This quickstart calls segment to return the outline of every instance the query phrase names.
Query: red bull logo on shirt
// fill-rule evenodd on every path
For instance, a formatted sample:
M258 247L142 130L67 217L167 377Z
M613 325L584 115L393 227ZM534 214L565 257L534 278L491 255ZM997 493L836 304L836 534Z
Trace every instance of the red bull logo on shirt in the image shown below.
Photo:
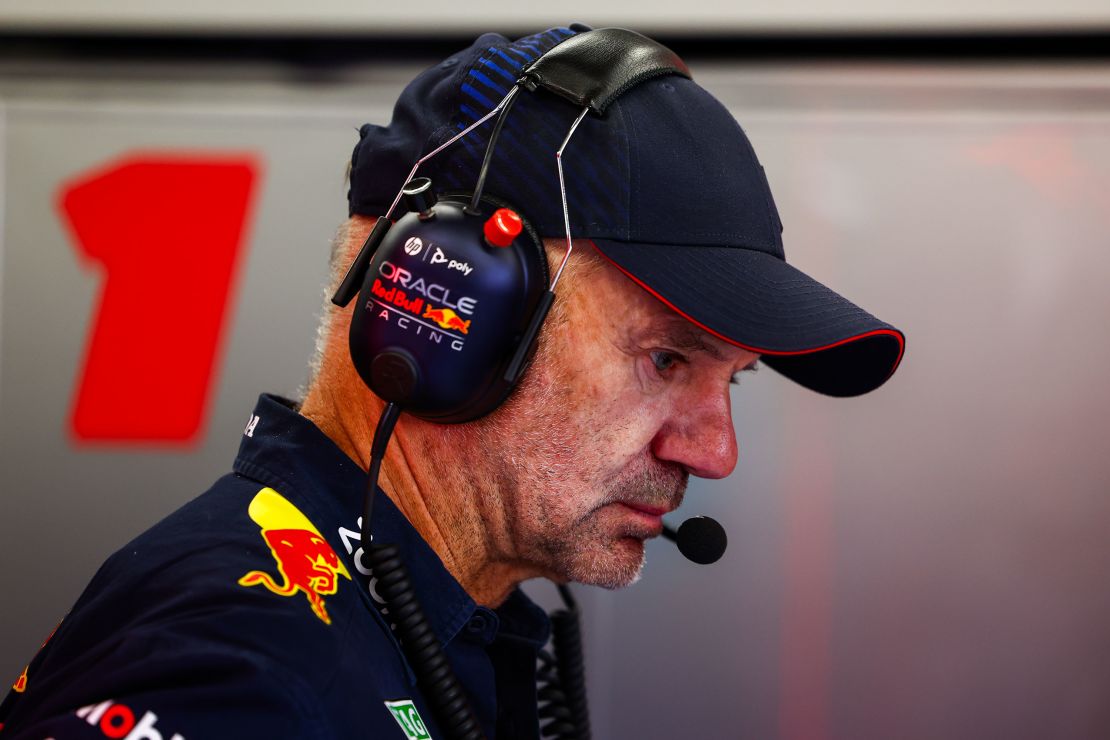
M30 663L24 669L13 685L12 690L17 693L23 693L27 690L28 675ZM40 651L47 644L56 632L58 628L57 625L40 647ZM0 730L4 726L0 723Z
M303 593L317 617L327 624L332 624L323 597L337 593L339 575L351 580L349 572L319 531L294 505L271 488L263 488L253 499L248 509L249 516L261 529L261 534L271 552L284 583L279 584L270 574L259 570L249 572L237 581L241 585L247 587L261 584L276 595L291 596L298 592Z
M27 685L27 680L29 665L23 669L21 674L13 685L11 689L17 693L21 693L25 692Z

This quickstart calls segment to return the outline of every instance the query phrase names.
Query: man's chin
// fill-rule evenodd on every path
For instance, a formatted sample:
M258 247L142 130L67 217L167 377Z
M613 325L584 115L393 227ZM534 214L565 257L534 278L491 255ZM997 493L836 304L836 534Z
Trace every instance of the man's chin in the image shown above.
M635 537L625 536L614 540L606 546L599 543L589 551L580 551L570 569L569 580L612 590L625 587L638 581L641 576L645 560L644 541Z

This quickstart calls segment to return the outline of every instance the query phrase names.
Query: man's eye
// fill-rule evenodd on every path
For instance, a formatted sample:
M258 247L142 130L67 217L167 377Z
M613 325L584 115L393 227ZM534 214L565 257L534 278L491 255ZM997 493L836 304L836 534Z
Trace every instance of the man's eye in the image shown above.
M679 359L676 355L668 352L656 350L650 353L651 359L656 370L661 373L665 372L678 363Z

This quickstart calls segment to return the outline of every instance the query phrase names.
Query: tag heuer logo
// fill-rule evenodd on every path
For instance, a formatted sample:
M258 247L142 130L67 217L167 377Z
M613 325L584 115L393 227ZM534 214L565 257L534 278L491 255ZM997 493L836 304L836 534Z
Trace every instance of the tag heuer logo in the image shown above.
M411 699L403 699L395 701L384 701L385 705L390 711L404 732L406 737L412 740L431 740L431 737Z

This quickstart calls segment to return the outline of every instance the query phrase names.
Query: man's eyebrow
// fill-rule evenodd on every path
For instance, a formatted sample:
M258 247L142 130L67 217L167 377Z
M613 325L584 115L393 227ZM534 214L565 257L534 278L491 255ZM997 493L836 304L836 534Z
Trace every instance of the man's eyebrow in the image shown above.
M681 326L677 324L669 331L668 336L669 343L676 349L691 352L703 352L719 362L726 359L720 349L707 341L704 332L684 322ZM738 372L755 371L759 368L759 357L755 357Z
M668 332L668 338L673 347L678 350L704 352L716 360L725 360L724 356L719 349L706 341L704 334L701 330L687 324L681 326L677 325Z

